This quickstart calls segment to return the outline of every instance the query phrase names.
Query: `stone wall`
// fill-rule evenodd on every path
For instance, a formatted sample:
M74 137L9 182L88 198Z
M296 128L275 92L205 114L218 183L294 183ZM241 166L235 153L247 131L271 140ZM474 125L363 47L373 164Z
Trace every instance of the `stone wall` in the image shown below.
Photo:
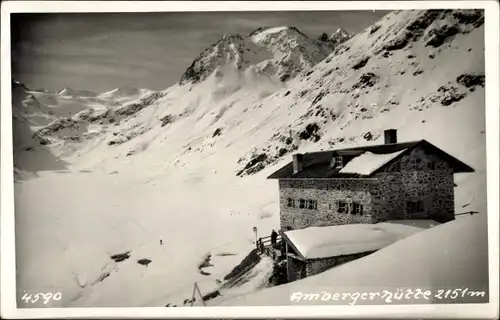
M307 261L306 268L306 276L308 277L320 273L338 265L358 259L373 253L373 251L369 252L365 252L348 255L345 255L333 257L318 259L312 259Z
M454 219L454 188L453 171L449 164L433 154L426 153L423 149L417 148L381 172L376 174L372 179L285 179L279 180L280 196L280 227L285 230L289 228L298 229L304 228L315 222L327 221L334 225L357 223L374 223L396 219L408 219L429 218L441 222L449 221ZM338 213L335 205L337 200L343 200L347 202L357 202L363 205L363 215L353 215L349 213ZM305 209L288 207L287 198L296 199L317 200L317 209ZM407 214L407 201L423 201L424 211L420 214ZM429 169L429 162L434 166Z
M290 255L287 255L287 274L288 282L292 282L293 281L302 279L306 277L307 276L306 271L306 263Z
M304 228L315 222L322 221L327 221L333 224L372 223L372 218L371 214L372 204L370 190L375 180L373 179L307 179L290 180L279 180L280 194L280 228L286 230L288 226L292 229L299 229ZM363 215L355 215L348 213L338 213L336 203L339 199L349 203L354 201L363 205ZM294 199L317 200L317 209L304 209L293 207L288 207L288 198Z
M403 156L398 163L392 165L376 175L378 181L377 186L372 189L372 212L375 222L397 219L410 219L429 218L441 222L446 222L454 219L454 188L453 171L449 164L433 154L426 154L423 149L413 149L410 154ZM424 211L420 214L408 214L407 209L407 201L423 201ZM428 163L432 163L433 167L429 168ZM399 170L394 166L400 166Z

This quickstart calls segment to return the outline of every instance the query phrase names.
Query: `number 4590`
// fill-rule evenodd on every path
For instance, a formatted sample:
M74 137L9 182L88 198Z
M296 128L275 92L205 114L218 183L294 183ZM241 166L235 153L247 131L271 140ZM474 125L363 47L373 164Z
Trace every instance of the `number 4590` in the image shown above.
M54 293L48 292L46 293L34 293L36 294L25 293L21 299L26 303L33 303L33 304L40 300L45 304L46 304L51 300L57 301L62 299L62 295L60 292Z

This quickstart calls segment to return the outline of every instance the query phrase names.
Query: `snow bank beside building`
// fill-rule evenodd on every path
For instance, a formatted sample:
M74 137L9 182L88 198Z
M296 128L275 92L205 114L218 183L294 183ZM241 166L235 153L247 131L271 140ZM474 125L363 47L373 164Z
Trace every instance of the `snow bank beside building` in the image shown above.
M430 290L432 294L430 301L424 299L399 302L393 299L389 303L451 303L486 302L488 297L488 252L486 215L464 216L451 222L420 232L364 258L343 265L312 277L264 290L260 292L226 301L225 305L245 306L284 305L305 305L309 304L326 305L346 305L352 303L352 300L336 300L306 299L291 301L291 296L295 293L317 293L320 297L325 293L332 294L374 292L383 293L384 291L393 292L410 289ZM439 295L440 290L457 290L464 292L464 297L452 299L450 294L447 300L443 294ZM381 304L380 300L357 300L356 304Z

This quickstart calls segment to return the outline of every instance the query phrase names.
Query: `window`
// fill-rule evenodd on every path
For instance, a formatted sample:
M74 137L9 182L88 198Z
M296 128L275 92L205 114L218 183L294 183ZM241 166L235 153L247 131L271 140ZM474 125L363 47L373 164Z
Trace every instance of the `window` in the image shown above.
M423 201L408 201L407 204L407 212L410 213L419 213L424 211Z
M287 205L288 207L304 209L317 210L317 200L311 200L301 199L295 200L291 198L287 198Z
M315 200L307 200L307 208L312 210L316 210L317 208L317 201Z
M336 156L335 159L335 168L342 168L343 166L343 160L342 156Z
M356 215L362 215L363 213L363 206L361 204L354 202L353 202L351 210L351 214Z
M347 213L348 205L347 207L347 202L343 201L338 201L337 206L338 210L337 208L338 213Z
M392 165L392 170L393 172L397 172L401 171L401 163L398 161L396 162Z
M428 169L431 170L435 170L435 163L433 162L428 162L427 165Z
M423 170L423 164L422 159L418 158L416 160L416 170L420 170L419 171Z
M306 208L306 201L303 199L299 199L299 208L302 209Z
M408 164L408 169L411 170L415 170L416 168L416 163L415 159L411 159Z

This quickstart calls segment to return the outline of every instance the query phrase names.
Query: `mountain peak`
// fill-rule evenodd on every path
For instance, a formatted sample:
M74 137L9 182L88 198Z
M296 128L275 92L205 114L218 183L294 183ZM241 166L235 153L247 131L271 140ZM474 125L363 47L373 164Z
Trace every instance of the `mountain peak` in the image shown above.
M220 41L227 42L231 42L237 40L243 40L243 38L240 34L236 33L227 33L223 35L223 36L220 40Z
M103 93L99 94L99 97L105 99L119 99L121 98L135 96L143 93L147 91L148 90L136 87L129 86L125 86L123 87L119 87Z
M64 88L58 91L57 94L62 95L71 96L75 94L75 91L67 87L64 87Z
M243 70L251 66L271 76L275 76L283 81L290 79L304 69L312 66L322 60L332 52L333 48L330 43L321 42L310 38L293 26L281 26L277 27L261 27L253 31L247 36L227 32L220 40L200 54L186 70L180 79L180 84L195 83L205 79L220 66L231 65L237 70Z
M341 35L350 36L350 32L349 34L345 29L341 28L339 28L331 35Z
M343 29L341 28L339 28L329 37L329 41L331 41L337 44L344 42L350 39L354 35L352 35Z
M271 28L270 26L262 26L258 28L248 34L249 38L250 37L263 31L264 30Z
M298 36L304 38L309 38L294 26L285 25L285 26L272 27L260 28L251 33L252 40L256 42L260 42L265 40L270 37L274 38L285 35L285 34L291 37L296 37Z

